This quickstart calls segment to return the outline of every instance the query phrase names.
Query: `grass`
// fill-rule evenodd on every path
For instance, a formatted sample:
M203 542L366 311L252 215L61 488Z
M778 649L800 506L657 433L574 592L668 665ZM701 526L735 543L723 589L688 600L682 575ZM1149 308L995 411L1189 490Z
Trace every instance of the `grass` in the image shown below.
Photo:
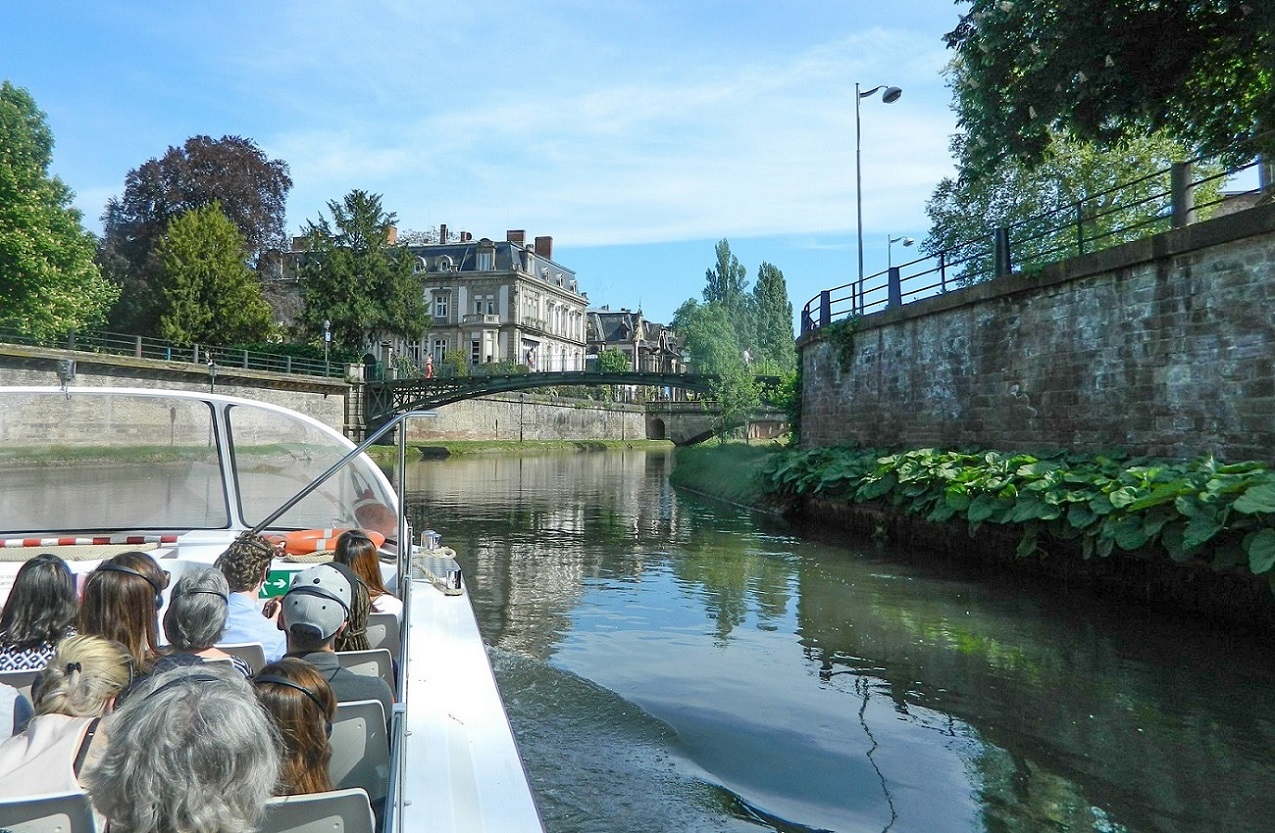
M675 457L676 465L670 479L674 485L734 503L755 508L766 508L768 504L760 473L774 451L782 446L770 442L755 445L740 442L721 445L712 443L677 449Z

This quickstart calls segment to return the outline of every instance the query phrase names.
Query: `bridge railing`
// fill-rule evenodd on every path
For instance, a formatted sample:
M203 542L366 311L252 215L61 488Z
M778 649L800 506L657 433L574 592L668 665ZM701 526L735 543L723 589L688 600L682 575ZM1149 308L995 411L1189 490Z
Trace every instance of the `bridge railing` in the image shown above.
M1229 167L1218 164L1209 166L1210 172L1199 173L1209 160L1203 156L1078 199L1067 206L993 229L979 237L822 291L805 304L801 316L802 334L828 325L838 318L865 315L940 294L1018 270L1029 269L1136 240L1194 222L1199 215L1209 213L1227 199L1259 195L1261 187L1237 194L1221 195L1220 182L1255 170L1265 182L1260 159ZM1196 190L1211 185L1219 191L1215 199L1195 200Z
M12 329L0 328L0 342L22 345L57 348L93 353L199 364L207 366L212 363L221 369L238 368L288 374L343 378L345 371L344 362L328 362L302 357L221 346L196 344L184 345L157 338L100 331L80 332L73 331L56 337L38 338Z

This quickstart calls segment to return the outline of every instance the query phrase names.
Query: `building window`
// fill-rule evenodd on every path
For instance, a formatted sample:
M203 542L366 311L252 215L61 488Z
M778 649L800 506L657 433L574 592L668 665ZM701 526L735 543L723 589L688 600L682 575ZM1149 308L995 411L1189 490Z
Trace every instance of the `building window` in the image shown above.
M438 364L442 362L447 354L448 344L448 340L443 338L434 338L432 346L432 355L435 363Z
M494 271L494 250L489 250L480 248L477 253L476 260L477 271Z
M471 341L471 354L470 361L471 365L478 365L481 361L481 352L482 344L481 340L476 339Z
M486 299L486 314L492 315L496 313L494 296L489 295Z
M449 314L449 296L445 294L435 295L434 304L434 317L438 319L447 319Z

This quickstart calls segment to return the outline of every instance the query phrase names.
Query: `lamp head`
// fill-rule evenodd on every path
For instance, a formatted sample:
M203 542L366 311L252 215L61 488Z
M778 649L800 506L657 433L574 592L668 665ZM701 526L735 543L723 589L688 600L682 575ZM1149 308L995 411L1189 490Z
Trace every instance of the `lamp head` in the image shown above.
M882 94L882 99L883 103L890 104L898 100L902 94L901 88L894 86L887 86Z

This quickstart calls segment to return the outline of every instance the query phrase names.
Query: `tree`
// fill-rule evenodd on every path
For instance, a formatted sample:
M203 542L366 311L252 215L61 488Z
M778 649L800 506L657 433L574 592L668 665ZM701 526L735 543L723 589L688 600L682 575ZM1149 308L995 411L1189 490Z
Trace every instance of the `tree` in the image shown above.
M751 303L752 299L747 290L747 270L732 253L728 240L723 239L715 245L716 265L706 271L706 284L702 294L706 304L718 304L724 309L736 327L737 347L741 352L752 347L754 331Z
M25 334L45 338L100 323L118 293L102 276L93 261L94 239L80 224L81 214L71 206L72 192L56 177L50 177L48 171L52 159L53 135L30 93L5 81L0 87L0 326L17 329Z
M779 375L793 371L796 359L793 329L793 313L782 271L770 263L763 262L758 269L757 280L754 286L752 307L755 317L756 372L771 375Z
M1014 259L1019 262L1046 262L1059 260L1077 251L1078 227L1090 248L1107 247L1145 236L1146 226L1169 213L1168 176L1149 176L1189 157L1186 147L1164 134L1129 138L1104 151L1090 143L1051 133L1050 143L1035 168L1008 159L982 177L943 178L925 207L932 227L922 247L930 255L946 249L948 263L960 264L963 274L957 279L967 283L993 277L992 249L987 237L995 226L1010 227L1014 242ZM964 172L970 161L967 137L959 133L951 142L952 152ZM1195 199L1203 204L1214 202L1223 182L1220 177L1200 186ZM1218 166L1203 166L1195 172L1198 179L1220 173ZM1124 186L1118 193L1107 193L1117 186Z
M317 221L308 221L303 231L307 249L298 267L305 308L301 319L312 334L322 333L324 320L330 321L334 343L356 348L362 347L374 333L391 335L418 340L430 325L420 281L414 273L415 260L405 246L388 246L389 229L396 223L396 214L383 211L380 196L355 189L338 202L334 200L327 203L332 222L320 215Z
M221 210L219 201L179 214L171 222L158 247L164 278L161 294L159 326L162 337L182 344L234 344L265 340L272 323L271 311L263 296L260 283L245 263L245 243L234 224Z
M624 373L632 370L630 358L622 351L614 349L607 349L599 352L597 371L604 373Z
M270 247L283 248L286 241L285 224L286 197L292 186L286 162L270 159L249 139L229 135L217 140L202 135L189 138L182 147L170 147L161 159L151 159L127 174L123 196L110 199L103 215L104 235L97 258L107 276L123 289L120 299L110 315L112 326L130 332L149 333L157 329L163 279L158 246L171 221L182 213L217 202L243 238L248 257L253 260Z
M1207 154L1221 153L1246 140L1234 157L1248 159L1256 149L1275 146L1275 4L1266 0L1128 0L975 0L945 41L956 53L956 94L960 125L971 135L971 172L980 177L994 170L1006 156L1032 164L1042 159L1051 144L1051 130L1066 132L1083 141L1109 146L1124 138L1166 130L1185 143Z
M701 303L689 298L675 313L671 326L682 338L696 372L708 374L722 374L743 365L736 327L726 307L720 302Z
M761 386L749 370L741 365L730 369L723 373L717 381L710 383L710 397L717 405L717 414L714 419L714 430L720 444L724 444L728 431L745 423L749 415L761 405Z

